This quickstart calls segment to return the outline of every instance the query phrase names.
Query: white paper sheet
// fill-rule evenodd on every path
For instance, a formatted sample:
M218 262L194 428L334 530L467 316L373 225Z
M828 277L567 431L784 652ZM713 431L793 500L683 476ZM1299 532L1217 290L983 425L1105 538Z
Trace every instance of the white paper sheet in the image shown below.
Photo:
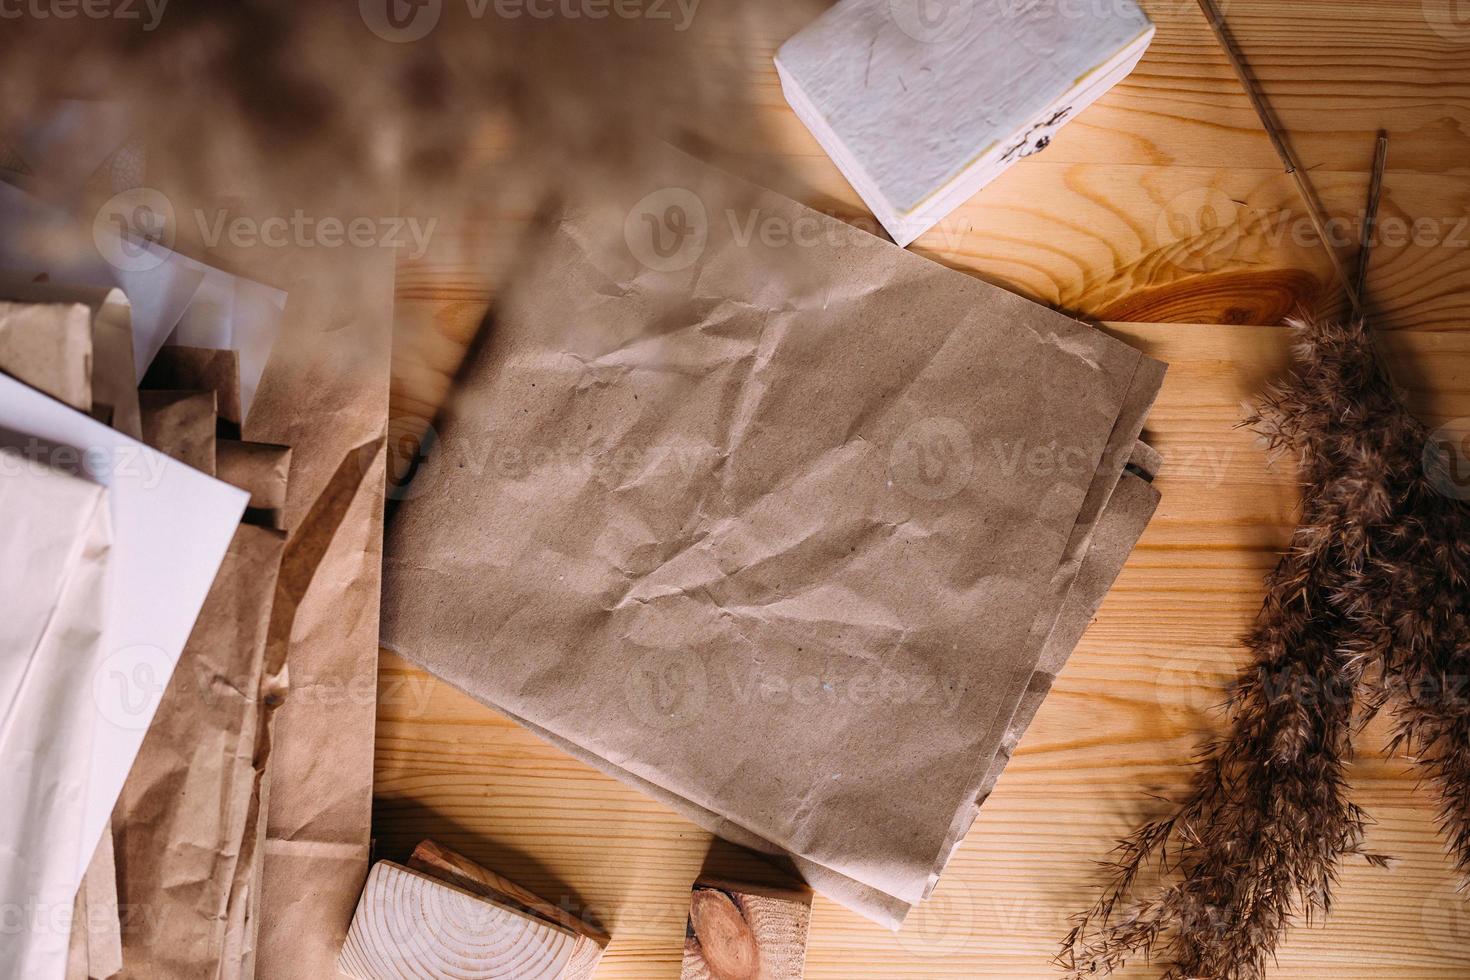
M22 174L44 174L49 184L61 191L73 191L83 186L107 159L115 153L128 139L131 129L126 105L120 102L64 99L49 103L34 124L22 131L10 148L15 158L8 167Z
M284 319L286 294L280 290L194 263L205 271L200 285L167 343L175 345L232 350L239 352L239 365L242 414L247 417L256 391Z
M89 687L76 681L91 675L100 662L112 537L105 491L95 483L41 465L29 464L6 450L0 450L0 581L7 612L18 615L22 635L1 626L0 715L0 793L7 802L0 809L0 902L10 915L0 966L0 980L60 980L67 970L70 932L68 919L78 887L77 862L86 862L86 800L98 715Z
M135 366L139 381L164 343L235 350L240 354L242 411L247 415L283 321L287 294L282 290L224 272L153 243L124 239L104 222L81 230L73 217L11 184L0 181L0 272L32 278L45 273L54 282L92 286L121 287L131 303ZM102 257L104 249L109 255L127 257L130 261L111 264Z
M113 528L112 565L97 669L71 682L86 691L95 710L96 736L91 743L84 799L77 801L82 813L82 846L74 863L73 891L81 880L160 699L248 501L248 493L197 472L12 379L0 375L0 443L18 450L24 457L65 468L74 462L82 474L109 489L109 513Z

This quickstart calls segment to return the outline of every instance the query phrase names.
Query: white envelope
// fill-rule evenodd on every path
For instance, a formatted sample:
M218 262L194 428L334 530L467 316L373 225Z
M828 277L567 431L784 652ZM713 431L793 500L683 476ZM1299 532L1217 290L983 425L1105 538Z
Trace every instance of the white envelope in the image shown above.
M0 450L0 595L13 619L0 621L0 757L5 759L0 788L7 802L0 810L0 901L14 916L0 967L2 980L59 980L66 971L69 942L65 915L77 893L75 870L84 848L87 791L98 715L89 685L76 683L99 667L111 550L110 515L103 487L63 471L25 462L7 450Z
M84 690L94 710L93 734L85 748L87 777L80 798L66 801L56 817L77 808L81 814L79 847L73 856L67 907L106 825L148 727L248 501L249 494L192 469L8 377L0 375L0 444L19 451L24 459L65 469L74 466L85 477L108 488L108 513L112 527L112 545L96 668L70 682ZM77 733L75 727L54 735L59 746ZM8 967L0 966L0 978L9 978ZM82 748L65 749L71 759Z

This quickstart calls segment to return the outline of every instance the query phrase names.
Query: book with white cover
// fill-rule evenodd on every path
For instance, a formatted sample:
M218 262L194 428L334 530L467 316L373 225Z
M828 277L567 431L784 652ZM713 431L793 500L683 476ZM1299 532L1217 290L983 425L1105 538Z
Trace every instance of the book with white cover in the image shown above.
M1046 147L1055 132L1132 71L1153 37L1154 27L1133 0L843 0L780 47L775 60L787 101L899 245L911 243L1016 161Z

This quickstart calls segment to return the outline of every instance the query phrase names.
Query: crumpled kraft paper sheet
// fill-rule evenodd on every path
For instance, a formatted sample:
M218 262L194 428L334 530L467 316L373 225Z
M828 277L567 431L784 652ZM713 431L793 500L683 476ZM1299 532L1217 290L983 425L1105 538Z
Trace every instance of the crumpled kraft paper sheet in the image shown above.
M78 304L48 303L16 303L0 299L0 368L13 377L81 411L91 412L91 391L92 331L87 308Z
M383 502L393 307L393 257L390 251L366 256L355 250L320 250L303 261L279 339L243 429L247 440L292 446L290 486L282 521L290 531L274 605L265 673L289 691L261 732L270 757L263 794L266 815L260 883L250 902L255 909L254 967L258 976L279 980L331 976L367 872L371 836Z
M257 728L264 709L261 690L267 635L285 537L279 530L243 524L236 532L125 786L112 820L120 865L119 885L124 906L151 910L124 934L123 978L216 973L228 952L229 902L236 888L238 865L254 846L252 816L258 805ZM154 448L214 473L216 402L239 388L230 354L225 365L187 354L165 377L170 383L200 386L198 391L143 391L144 430ZM284 474L262 486L233 481L254 497L284 493Z
M782 198L682 158L619 205L573 215L549 233L504 305L439 425L439 440L393 520L385 568L383 643L492 706L647 788L726 837L788 853L817 888L890 925L928 892L984 791L988 774L1086 559L1162 379L1163 365L1079 322L893 246Z
M80 304L87 308L89 315L92 352L90 360L90 387L85 405L69 396L59 399L90 414L128 436L141 439L134 355L131 304L121 289L71 285L48 282L28 282L20 278L0 274L0 299L36 304Z

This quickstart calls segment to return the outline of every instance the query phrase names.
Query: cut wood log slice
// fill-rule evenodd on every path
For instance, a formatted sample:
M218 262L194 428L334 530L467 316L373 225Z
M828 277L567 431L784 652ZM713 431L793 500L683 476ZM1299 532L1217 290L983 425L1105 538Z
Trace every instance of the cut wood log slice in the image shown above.
M582 939L577 933L404 866L384 861L373 866L337 963L340 971L359 980L439 980L557 980L566 976Z
M457 886L472 893L513 908L576 933L580 937L571 961L562 975L565 980L577 980L592 976L610 937L605 932L566 910L550 903L522 886L431 840L425 840L416 847L408 863L408 867Z
M803 974L810 913L810 892L770 889L702 879L693 886L686 936L681 980L799 980Z

